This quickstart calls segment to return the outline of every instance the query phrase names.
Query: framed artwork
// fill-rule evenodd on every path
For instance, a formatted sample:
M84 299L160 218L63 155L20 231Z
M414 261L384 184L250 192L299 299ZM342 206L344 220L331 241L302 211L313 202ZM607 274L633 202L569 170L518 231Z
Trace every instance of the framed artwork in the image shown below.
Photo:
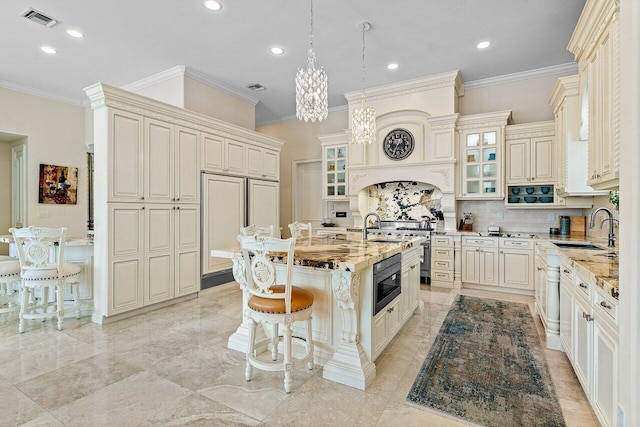
M63 166L40 164L39 183L39 203L48 204L77 204L78 168Z

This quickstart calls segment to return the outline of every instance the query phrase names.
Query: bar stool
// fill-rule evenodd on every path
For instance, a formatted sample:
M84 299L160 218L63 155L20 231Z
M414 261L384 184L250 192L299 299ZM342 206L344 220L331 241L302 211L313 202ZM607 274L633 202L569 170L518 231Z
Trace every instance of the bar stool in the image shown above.
M249 339L246 360L245 380L251 381L253 367L267 371L284 371L284 388L287 394L291 391L291 372L294 364L306 363L309 370L313 369L312 314L313 294L305 289L292 285L292 279L295 239L280 239L255 235L253 236L237 236L242 248L247 286L247 292L251 295L248 301L248 316L250 320ZM256 327L259 322L274 324L272 343L272 361L261 359L255 354ZM281 259L286 254L286 274L283 282L277 283L276 266L273 261L274 257ZM300 359L292 360L292 345L294 340L304 344L306 348L306 354ZM293 336L292 324L297 321L306 321L306 339ZM279 340L277 324L284 325L283 338L284 345L282 362L277 361Z
M20 306L18 298L20 290L20 264L18 260L9 256L2 255L0 258L0 313L6 313L18 311Z
M24 333L24 319L45 319L57 316L57 324L58 330L62 330L65 311L64 302L64 287L71 284L74 302L69 311L75 311L78 319L80 318L79 289L79 276L81 269L79 265L63 262L66 232L66 228L42 228L30 226L31 227L18 229L13 228L9 229L13 236L18 251L20 267L20 274L22 291L19 318L19 332ZM37 287L42 289L42 304L29 304L30 295L35 302L34 291ZM54 263L49 263L49 250L52 245L58 245L58 256ZM56 287L56 302L51 304L48 300L48 287ZM48 313L48 308L55 303L56 310Z
M304 238L305 237L303 233L304 231L308 232L306 237L312 237L312 227L311 223L302 223L297 221L288 225L291 232L291 236L296 239Z

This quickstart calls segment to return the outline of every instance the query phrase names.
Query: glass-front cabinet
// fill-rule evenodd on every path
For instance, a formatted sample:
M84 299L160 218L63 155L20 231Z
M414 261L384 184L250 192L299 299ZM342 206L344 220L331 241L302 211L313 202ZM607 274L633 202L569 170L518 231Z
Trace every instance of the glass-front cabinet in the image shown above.
M340 145L329 145L323 146L323 198L328 199L341 199L346 198L347 194L347 144Z
M498 132L495 130L486 130L488 131L470 132L464 134L462 154L463 171L462 192L462 196L466 198L479 197L495 197L500 195L499 154L497 139Z
M510 111L495 112L461 117L458 122L459 140L459 147L458 154L460 182L458 188L458 199L502 199L504 194L502 174L504 135L504 129L511 115Z

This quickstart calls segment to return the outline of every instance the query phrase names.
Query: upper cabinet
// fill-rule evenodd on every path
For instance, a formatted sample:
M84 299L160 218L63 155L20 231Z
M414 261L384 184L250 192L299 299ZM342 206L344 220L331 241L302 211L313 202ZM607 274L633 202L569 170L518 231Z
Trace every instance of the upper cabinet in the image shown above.
M347 194L347 150L348 146L345 144L333 144L331 145L323 145L323 174L324 178L323 187L323 198L328 199L337 199L346 198Z
M535 183L553 184L555 180L555 164L554 121L543 122L506 126L506 170L505 175L507 185L514 184L526 184Z
M556 152L557 162L557 177L556 192L558 196L575 199L579 197L583 199L589 197L582 202L591 202L590 196L608 193L604 191L597 191L588 185L589 175L589 148L588 133L584 126L589 124L581 121L582 108L580 101L581 88L579 75L560 77L556 83L550 99L550 104L554 110L555 131L557 147ZM588 107L585 106L584 111L588 112ZM586 95L583 100L589 100ZM586 86L581 89L587 91Z
M276 150L271 150L256 146L247 146L247 175L263 179L275 180L279 180L279 154Z
M588 131L588 185L599 190L616 189L619 185L619 129L620 103L619 80L619 0L588 0L585 6L569 43L568 50L574 54L579 66L581 88L585 89L580 92L581 102L586 108L581 108L581 126Z
M481 114L461 117L458 121L459 143L458 157L460 168L459 173L461 177L458 192L458 199L504 199L504 192L502 178L503 151L505 128L511 115L510 110L502 112Z
M107 147L107 171L114 171L105 175L108 179L107 200L115 202L139 202L144 200L143 173L143 139L144 125L142 116L119 110L110 110L108 114L108 122L105 134L108 138Z

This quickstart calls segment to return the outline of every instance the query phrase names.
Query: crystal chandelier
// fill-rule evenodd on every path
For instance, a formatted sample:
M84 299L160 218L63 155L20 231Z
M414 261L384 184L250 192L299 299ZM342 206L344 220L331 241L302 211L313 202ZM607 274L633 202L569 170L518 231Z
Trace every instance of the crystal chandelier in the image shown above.
M370 144L375 141L376 131L375 110L371 107L366 107L365 82L365 32L369 30L372 26L367 22L361 23L362 33L362 86L361 103L360 108L354 108L352 115L352 142L359 144Z
M316 120L321 121L327 117L328 113L328 94L327 75L322 67L316 69L315 62L316 58L313 48L313 0L311 0L311 18L310 47L308 51L307 69L299 68L296 75L296 115L299 120L310 121L315 122Z

